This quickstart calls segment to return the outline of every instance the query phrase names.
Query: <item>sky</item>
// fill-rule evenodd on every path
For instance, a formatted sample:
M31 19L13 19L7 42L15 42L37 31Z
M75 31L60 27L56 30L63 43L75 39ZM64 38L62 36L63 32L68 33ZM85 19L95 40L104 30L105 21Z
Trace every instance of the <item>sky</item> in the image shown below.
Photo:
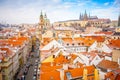
M120 13L120 0L0 0L0 24L1 22L3 23L16 24L27 23L32 24L37 23L39 22L39 18L41 11L42 11L44 15L46 13L48 18L48 20L49 18L51 23L59 21L70 20L80 19L79 18L80 13L84 14L85 10L88 11L86 12L92 16L98 16L98 18L110 18L112 20L118 20L118 17Z

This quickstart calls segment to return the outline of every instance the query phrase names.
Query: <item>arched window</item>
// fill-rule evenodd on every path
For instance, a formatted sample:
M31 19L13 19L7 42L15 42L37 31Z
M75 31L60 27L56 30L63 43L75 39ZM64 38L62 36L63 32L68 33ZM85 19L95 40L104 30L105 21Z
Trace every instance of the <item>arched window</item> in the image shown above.
M74 46L74 42L72 45Z

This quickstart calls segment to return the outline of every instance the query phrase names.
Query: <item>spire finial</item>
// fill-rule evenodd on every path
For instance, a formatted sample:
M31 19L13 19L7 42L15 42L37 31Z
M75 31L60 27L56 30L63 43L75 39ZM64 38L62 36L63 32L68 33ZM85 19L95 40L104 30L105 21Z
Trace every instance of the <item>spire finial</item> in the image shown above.
M85 14L88 14L86 12L86 8L85 10Z
M90 17L90 11L89 13L89 19Z
M41 11L41 16L42 14L42 9Z
M79 19L80 21L82 16L80 12L80 14Z
M89 19L88 18L86 11L86 10L85 8L84 19L85 20Z

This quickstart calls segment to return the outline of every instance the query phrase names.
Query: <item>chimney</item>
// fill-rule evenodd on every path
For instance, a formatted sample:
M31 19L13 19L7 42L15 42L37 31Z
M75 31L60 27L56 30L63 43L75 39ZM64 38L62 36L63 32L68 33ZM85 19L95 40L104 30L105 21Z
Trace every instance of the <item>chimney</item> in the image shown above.
M55 58L55 55L53 55L53 58Z
M53 66L53 62L51 62L51 66Z
M68 59L68 56L65 56L66 59Z
M63 64L63 68L64 70L68 70L68 64Z
M60 69L60 80L64 80L64 69Z

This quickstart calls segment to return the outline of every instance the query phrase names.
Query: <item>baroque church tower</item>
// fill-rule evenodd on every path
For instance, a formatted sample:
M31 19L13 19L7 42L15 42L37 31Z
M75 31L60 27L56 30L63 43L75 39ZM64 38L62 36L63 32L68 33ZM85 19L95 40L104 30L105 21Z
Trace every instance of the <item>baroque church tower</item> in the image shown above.
M40 40L42 43L43 38L42 40L42 35L44 32L43 27L44 29L44 19L42 11L41 12L39 20L40 32Z
M39 22L41 30L41 33L43 33L44 21L44 19L42 11L41 12L39 21L41 22Z
M45 15L47 14L43 15L42 10L39 18L39 25L41 34L40 32L41 35L40 38L42 41L42 34L44 34L46 30L47 30L50 25L50 22L48 18L47 20L47 15Z

